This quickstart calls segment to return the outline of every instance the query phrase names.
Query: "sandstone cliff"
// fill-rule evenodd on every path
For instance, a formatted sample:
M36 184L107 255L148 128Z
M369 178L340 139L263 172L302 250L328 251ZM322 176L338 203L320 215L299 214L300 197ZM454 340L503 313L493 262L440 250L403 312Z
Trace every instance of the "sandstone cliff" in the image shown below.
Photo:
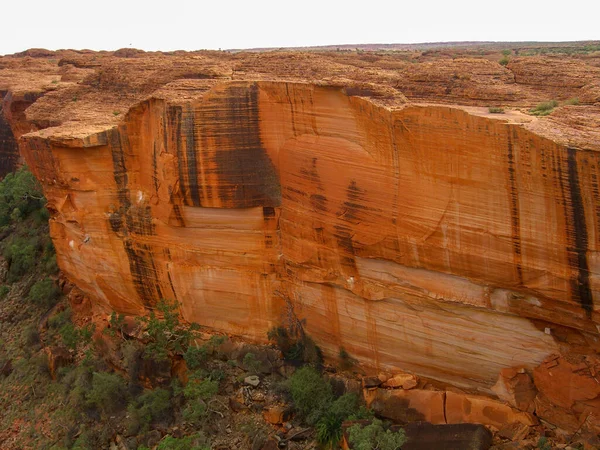
M0 122L0 146L4 154L19 138L21 153L43 185L52 214L51 231L62 271L99 306L132 315L143 314L163 297L178 301L185 320L258 341L266 340L266 331L292 314L305 321L306 330L330 356L342 347L368 367L387 371L409 370L429 378L489 394L502 369L514 367L550 372L549 356L562 353L592 355L597 346L600 302L600 206L598 182L600 175L599 90L600 70L587 62L521 58L504 67L487 59L468 58L415 64L386 57L369 65L355 57L308 54L217 55L142 55L136 58L69 53L44 71L46 79L18 119L6 112L20 110L13 100L23 73L32 71L5 57L5 115ZM584 105L562 107L545 119L526 115L527 108L552 94L552 98L581 97ZM563 402L549 399L579 420L597 394ZM595 378L594 363L564 370L567 374L581 369L589 381ZM540 67L561 75L552 84L538 80ZM505 115L488 114L487 104L513 106Z

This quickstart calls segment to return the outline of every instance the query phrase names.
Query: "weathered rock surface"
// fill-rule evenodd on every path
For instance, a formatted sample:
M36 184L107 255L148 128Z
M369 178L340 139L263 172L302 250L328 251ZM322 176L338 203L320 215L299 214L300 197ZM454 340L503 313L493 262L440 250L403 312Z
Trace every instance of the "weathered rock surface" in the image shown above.
M600 211L598 180L600 173L600 107L595 93L600 77L595 56L562 62L540 58L513 58L506 68L486 58L424 59L417 64L388 55L368 61L352 55L297 53L265 54L137 54L133 55L62 52L52 59L44 55L0 58L0 89L3 93L3 119L0 123L0 153L9 153L17 140L24 158L41 181L52 213L51 231L61 269L99 307L132 315L144 314L162 298L178 301L185 320L257 341L265 341L267 331L293 313L305 322L306 332L330 355L337 355L341 347L367 367L394 372L402 370L489 394L503 368L519 367L531 371L553 354L569 354L570 348L557 334L563 328L578 336L578 354L591 356L598 340ZM542 365L534 374L540 409L562 408L578 420L583 413L598 415L597 392L590 383L595 374L580 375L577 363L555 369ZM536 118L520 112L549 97L563 100L580 95L583 106L561 106L550 117ZM521 397L519 378L509 377L497 395L530 413L532 399ZM502 116L487 113L491 103L514 107ZM32 99L32 106L16 110L13 98ZM547 373L571 386L569 392L556 388ZM471 420L474 413L463 412L459 420Z
M507 402L514 407L520 410L532 413L534 409L533 403L535 399L537 392L536 388L530 375L523 368L507 368L500 371L498 382L490 389L502 400Z

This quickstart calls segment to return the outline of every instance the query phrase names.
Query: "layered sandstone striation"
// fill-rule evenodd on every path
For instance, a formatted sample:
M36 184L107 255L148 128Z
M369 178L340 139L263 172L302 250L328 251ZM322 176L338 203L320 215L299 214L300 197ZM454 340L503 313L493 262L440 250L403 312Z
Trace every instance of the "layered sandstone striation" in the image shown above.
M573 76L561 72L561 61L521 58L504 67L484 57L414 63L386 56L368 64L360 55L310 54L128 54L96 55L70 52L52 70L61 77L56 86L44 87L21 119L0 121L0 144L3 152L19 139L22 154L43 185L52 215L51 230L61 270L100 307L131 315L143 315L163 298L178 301L185 320L257 341L265 341L267 331L293 315L305 322L305 330L331 356L343 348L367 367L393 372L400 369L490 395L495 384L501 398L529 413L557 409L573 417L567 428L598 414L598 390L593 389L600 306L600 236L598 99L599 69L585 70L587 62L575 59L567 65ZM526 115L527 109L553 91L563 100L581 94L584 105L562 107L545 119ZM565 394L550 382L554 372L571 386L586 378L585 393ZM541 66L562 73L555 86L536 78ZM5 98L18 91L18 76L1 78L6 85ZM513 107L504 115L490 115L486 106L494 103ZM508 392L524 384L536 366L530 392ZM11 60L4 63L12 73L28 71ZM560 354L579 354L577 363L559 361ZM469 421L469 412L458 414L454 421ZM539 415L552 423L553 414Z

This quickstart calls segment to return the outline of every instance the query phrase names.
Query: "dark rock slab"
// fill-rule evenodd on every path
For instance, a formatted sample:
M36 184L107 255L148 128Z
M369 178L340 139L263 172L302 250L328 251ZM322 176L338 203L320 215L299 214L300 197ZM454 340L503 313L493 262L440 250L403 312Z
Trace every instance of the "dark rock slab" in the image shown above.
M426 422L410 423L403 427L408 441L402 446L402 450L487 450L491 447L493 438L492 434L485 426L477 424L462 424L434 425Z

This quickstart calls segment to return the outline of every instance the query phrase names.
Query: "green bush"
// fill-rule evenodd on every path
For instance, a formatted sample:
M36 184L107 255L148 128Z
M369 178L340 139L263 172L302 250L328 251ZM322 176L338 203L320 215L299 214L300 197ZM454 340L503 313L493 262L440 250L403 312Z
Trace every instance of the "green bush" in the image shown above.
M552 445L551 444L545 436L541 436L538 440L537 444L537 448L540 450L550 450L552 449Z
M94 372L92 377L91 390L86 394L87 405L96 407L99 410L105 413L114 412L123 407L127 397L127 387L124 379L120 375L101 372Z
M504 114L505 112L505 110L503 108L499 107L489 107L488 110L489 113L496 114Z
M60 293L60 291L58 287L53 280L49 278L44 279L36 282L31 288L29 292L29 299L33 302L41 306L48 307L52 306L54 304Z
M71 317L72 313L71 309L67 308L62 311L52 316L48 320L48 324L49 328L58 330L71 321Z
M572 98L567 100L563 103L566 105L579 105L580 103L579 99L577 98Z
M260 372L261 362L256 359L255 353L249 352L244 355L243 362L242 362L244 367L249 373L253 374L257 374Z
M401 449L402 445L406 442L406 437L403 429L395 432L385 428L383 422L374 418L370 425L363 426L357 423L348 429L349 435L349 442L354 450L396 450Z
M209 378L204 377L202 371L194 371L189 377L188 383L183 390L183 394L187 402L186 406L183 411L183 418L188 422L195 424L199 424L207 416L208 412L207 402L217 394L219 385L218 381L214 381Z
M181 438L175 438L169 435L168 435L158 444L157 450L210 450L209 442L203 433L197 433L193 435Z
M531 115L541 116L545 116L550 114L553 110L555 108L558 106L558 102L555 100L550 100L552 101L544 102L539 104L534 108L530 110Z
M35 324L32 324L28 326L23 330L23 335L25 343L30 346L32 346L40 343L40 337L39 332Z
M35 265L37 259L38 249L37 250L38 242L37 237L27 238L18 236L12 239L5 248L3 254L4 258L9 262L8 282L14 282L18 280L24 275L31 271Z
M5 226L9 224L13 221L18 221L26 217L31 213L43 209L46 202L39 183L27 168L23 166L15 172L7 174L0 183L0 226Z
M320 373L312 367L308 366L304 366L299 369L292 375L288 381L289 390L296 409L301 417L310 425L315 425L318 420L324 415L333 400L333 395L331 385L321 377Z
M144 359L151 359L158 362L168 360L170 354L184 354L187 350L196 332L199 328L197 324L191 324L190 328L180 323L178 313L178 303L168 301L163 299L157 304L158 316L155 311L151 311L148 317L141 318L140 321L145 324L147 333L150 341L146 346L144 354Z
M499 64L505 66L510 62L510 59L506 56L504 56L501 60L500 58Z
M150 430L150 426L153 422L166 419L172 413L171 396L170 391L160 388L146 391L128 406L128 412L130 417L128 427L129 434L136 434L139 432L145 433Z
M0 286L0 299L4 299L10 291L10 289L8 286L4 285Z
M347 393L334 400L327 408L323 415L316 424L317 440L320 444L328 448L334 448L340 441L342 434L342 424L344 420L355 420L372 417L372 415L366 414L359 407L359 397L355 394Z
M200 369L203 366L207 359L208 353L208 349L205 345L198 347L194 345L190 345L184 354L184 359L188 368L192 370Z

